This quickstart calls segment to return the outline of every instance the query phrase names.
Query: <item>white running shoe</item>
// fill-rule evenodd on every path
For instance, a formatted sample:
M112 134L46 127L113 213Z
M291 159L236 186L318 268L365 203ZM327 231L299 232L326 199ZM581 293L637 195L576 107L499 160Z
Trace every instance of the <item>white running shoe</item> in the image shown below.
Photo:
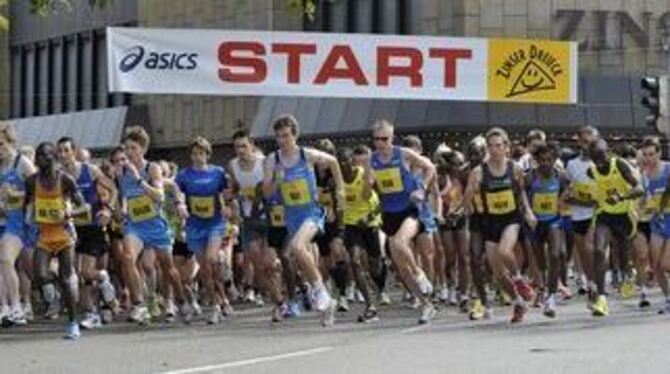
M250 288L250 289L247 290L244 300L246 302L251 303L255 302L255 298L256 299L254 290Z
M449 299L449 288L447 287L441 287L437 294L439 301L443 302L447 302Z
M555 318L556 316L556 305L555 296L554 294L550 294L545 300L543 306L543 314L547 317L551 318Z
M198 302L194 299L191 303L191 306L193 313L194 316L201 316L203 313L202 309Z
M112 303L116 299L116 295L114 287L111 282L108 273L103 269L100 273L100 282L98 286L101 293L103 302L108 305Z
M342 296L339 296L337 300L337 306L336 308L338 312L347 312L350 310L348 302L346 297Z
M88 312L87 314L86 312L85 318L79 323L82 328L86 330L90 330L100 328L102 327L102 322L100 316L96 313L92 312Z
M416 279L416 281L419 287L421 292L425 295L431 295L433 292L433 287L431 283L423 271L422 271Z
M191 306L189 302L185 302L180 306L179 310L182 321L186 324L190 324L193 318L193 311Z
M458 305L458 294L455 287L449 287L448 292L448 296L447 300L449 305L454 306Z
M140 305L134 305L129 316L129 321L132 322L143 324L147 323L151 318L147 307Z
M428 303L430 304L424 304L421 309L421 313L420 317L418 321L419 324L426 324L432 321L432 320L436 313L436 310L432 303Z
M356 288L354 284L349 284L346 288L345 295L346 293L346 300L349 302L355 302L356 300Z
M34 314L33 310L32 305L29 301L28 303L24 303L22 304L22 308L25 318L28 322L32 322L34 319Z
M207 324L212 325L217 325L220 323L221 313L221 308L219 305L215 305L212 309L209 316L207 320Z
M335 317L335 304L333 300L328 295L329 301L329 302L326 308L322 312L322 316L321 322L323 327L330 327L334 325Z
M317 289L313 289L313 294L314 306L317 311L323 312L332 306L331 305L332 299L330 295L324 286Z
M27 321L23 312L22 307L18 306L12 309L9 314L6 318L8 321L10 325L21 326L27 325Z
M379 295L378 299L379 305L389 305L391 304L391 300L387 292L381 292Z

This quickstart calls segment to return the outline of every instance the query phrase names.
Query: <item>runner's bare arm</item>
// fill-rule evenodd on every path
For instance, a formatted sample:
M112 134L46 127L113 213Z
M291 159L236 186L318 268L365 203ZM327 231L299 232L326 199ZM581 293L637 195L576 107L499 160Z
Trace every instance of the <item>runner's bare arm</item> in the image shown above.
M114 182L103 173L97 165L92 164L88 164L90 170L93 175L93 178L95 182L101 185L108 190L114 194L116 193L116 186Z
M262 188L265 198L270 198L274 192L276 187L274 183L276 178L275 167L275 160L274 153L273 153L265 159L264 166L264 173L263 184Z
M73 207L70 212L68 212L70 216L80 216L85 215L89 212L91 208L89 204L88 204L79 190L74 179L70 176L66 174L62 173L61 175L60 173L63 189L64 198L72 203Z
M526 191L526 182L524 172L522 168L518 165L514 164L513 168L513 172L514 178L518 186L518 196L522 212L528 223L533 228L537 222L530 205Z
M148 173L150 182L147 182L140 178L139 184L152 199L159 202L164 202L165 198L164 180L161 167L156 163L150 163Z
M471 212L472 210L472 201L475 196L480 193L480 187L482 176L482 171L481 166L478 166L469 173L467 185L464 192L462 201L459 204L454 210L454 212L458 212L466 209Z
M630 164L622 160L618 160L616 167L620 170L621 175L632 188L629 192L620 197L621 200L631 200L635 199L644 195L644 189L640 181L639 174L632 168Z
M343 193L344 189L344 184L342 174L336 157L324 152L311 148L305 148L305 153L307 158L310 163L322 166L327 168L330 170L336 185L336 198L338 202L337 206L340 208L344 208L344 197Z
M372 195L374 183L369 155L364 159L363 168L364 168L363 183L363 188L362 195L364 199L369 200Z
M433 163L428 159L422 156L418 153L412 150L407 148L401 147L401 151L403 156L403 160L406 161L406 164L409 170L411 170L416 167L422 170L424 178L424 182L427 188L435 179L436 169Z

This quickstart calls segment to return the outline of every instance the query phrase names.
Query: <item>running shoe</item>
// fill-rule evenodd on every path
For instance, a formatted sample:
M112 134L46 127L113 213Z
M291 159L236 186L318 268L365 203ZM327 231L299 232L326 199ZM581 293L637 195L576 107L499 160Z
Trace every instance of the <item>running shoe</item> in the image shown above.
M346 298L342 296L339 296L337 300L337 311L340 312L348 312L350 309Z
M533 299L535 293L530 285L521 278L516 278L513 283L516 291L527 303Z
M189 324L190 324L193 318L193 311L191 305L187 302L183 302L180 307L179 309L179 313L183 322L188 325Z
M650 306L650 303L647 297L646 292L642 291L640 295L640 299L639 304L638 303L639 308L646 308Z
M130 322L133 322L141 324L145 324L149 322L151 317L147 308L143 306L139 305L135 305L132 309L130 314L128 318Z
M227 317L231 316L234 312L234 310L229 301L227 300L226 300L221 304L222 316L227 318Z
M324 286L322 286L313 290L313 295L312 299L315 301L313 303L316 310L317 311L323 312L330 308L332 300L330 295Z
M422 294L427 295L431 295L433 292L433 287L431 283L423 271L421 271L419 275L416 277L416 281Z
M197 316L201 316L203 313L202 309L197 300L194 299L191 303L191 307L193 312L193 315L197 317Z
M74 322L68 322L66 326L66 333L64 337L64 339L71 340L76 340L81 336L80 332L79 325L78 323L73 321Z
M349 302L355 302L356 300L356 288L354 284L349 284L346 288L345 295L346 293L346 300Z
M429 304L424 304L421 309L421 313L418 322L420 324L427 324L431 322L434 317L436 313L436 309L432 303L427 303Z
M34 319L34 314L33 310L32 305L31 303L24 303L23 305L22 303L22 308L25 318L28 322L32 322Z
M459 311L462 313L468 313L469 309L468 307L469 305L469 297L467 296L461 296L459 302Z
M458 294L455 288L456 287L449 287L448 292L448 296L447 301L449 305L454 306L458 305Z
M468 314L470 320L479 320L483 319L485 309L483 305L479 299L473 299L471 303L470 302L470 306Z
M569 287L566 286L561 284L558 288L558 291L561 296L563 300L568 300L572 299L572 293Z
M286 303L283 303L279 305L275 305L275 306L272 311L272 322L278 323L283 321L284 317L283 317L286 310L288 308Z
M385 305L383 306L389 305L391 304L391 300L387 292L382 292L379 294L378 301L379 305Z
M437 293L437 297L440 302L444 302L446 303L449 299L449 288L447 287L442 287Z
M551 293L545 300L543 306L543 314L547 317L551 318L555 318L556 316L556 305L555 296Z
M323 327L330 327L334 325L335 317L335 302L328 295L328 305L326 305L326 307L322 312L321 319L321 323Z
M254 303L256 298L256 296L254 290L251 288L249 288L246 292L244 299L245 302L250 303Z
M3 327L22 326L26 325L27 321L21 308L17 307L12 310L8 314L3 317L1 323Z
M374 322L379 321L378 311L373 307L368 307L358 318L358 322L361 323L370 323Z
M109 324L113 322L114 314L113 310L111 308L107 307L103 307L100 312L101 320L103 324Z
M518 323L522 322L527 311L527 306L523 303L516 303L514 306L513 311L513 315L511 319L510 320L511 323Z
M155 320L159 319L162 313L159 301L155 298L151 298L148 303L148 309L150 316L153 320Z
M114 287L111 282L108 274L104 269L100 273L100 278L99 289L101 293L103 302L108 305L112 303L115 299L116 295Z
M289 300L285 305L285 307L283 311L283 318L295 318L301 315L300 303L294 300Z
M102 327L102 322L100 317L97 313L91 312L86 312L85 317L79 324L82 328L86 330L90 330L100 328Z
M599 295L596 300L594 304L592 306L592 312L593 316L597 316L599 317L606 316L609 314L609 310L606 298L604 295Z
M621 298L625 300L627 299L631 299L634 295L635 291L635 284L629 279L627 279L621 282L620 291Z
M209 316L207 320L207 324L212 325L216 325L220 323L221 313L221 309L219 305L215 305L212 309Z
M661 308L658 312L658 314L670 314L670 300L668 300L664 302L662 307Z

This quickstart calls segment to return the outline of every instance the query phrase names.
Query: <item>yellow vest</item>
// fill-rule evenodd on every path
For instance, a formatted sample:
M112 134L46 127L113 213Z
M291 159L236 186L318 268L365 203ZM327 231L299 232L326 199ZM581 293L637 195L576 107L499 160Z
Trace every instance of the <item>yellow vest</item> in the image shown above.
M609 173L605 175L600 174L594 165L591 169L593 175L596 187L598 207L598 212L613 214L623 214L630 213L632 208L632 200L627 200L621 201L613 205L607 203L606 201L609 196L615 192L622 196L628 193L632 189L628 182L623 177L617 167L617 158L613 157L610 161Z
M343 220L345 225L357 225L362 221L369 227L378 227L381 223L381 217L379 208L380 202L379 198L375 192L371 190L371 195L368 199L364 199L363 195L364 185L364 172L362 167L355 167L353 171L356 174L354 180L350 183L344 183L345 193L345 206Z

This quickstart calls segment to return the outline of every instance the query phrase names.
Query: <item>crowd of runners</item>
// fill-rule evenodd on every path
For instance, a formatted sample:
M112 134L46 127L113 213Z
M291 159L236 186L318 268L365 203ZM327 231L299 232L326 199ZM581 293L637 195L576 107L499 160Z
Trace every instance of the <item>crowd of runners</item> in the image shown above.
M236 157L225 165L211 165L212 144L198 136L189 145L190 164L179 167L172 162L146 160L151 140L142 127L127 127L120 145L112 150L108 159L96 162L69 137L39 144L35 149L20 146L13 125L0 122L0 203L2 227L0 242L0 316L4 328L19 328L35 319L67 317L66 338L77 339L81 329L95 329L123 318L142 325L155 321L218 324L222 318L236 318L232 307L239 303L271 304L271 320L278 323L309 311L320 314L323 326L333 325L336 314L349 312L351 301L365 304L357 320L368 324L381 319L380 305L408 303L417 309L419 324L429 323L441 307L454 306L473 320L491 319L494 304L512 305L511 323L520 323L532 305L549 319L561 314L557 301L581 294L593 316L608 316L608 297L639 298L639 308L653 307L670 314L667 274L670 267L670 163L661 160L661 144L656 137L645 137L641 143L611 147L592 126L578 130L576 143L562 146L537 129L528 133L524 147L512 147L506 131L496 127L470 140L462 150L441 143L432 153L423 148L419 136L396 137L391 122L375 121L371 130L373 146L337 147L328 138L317 141L314 147L299 146L300 127L295 118L285 114L271 124L278 150L264 155L246 130L233 134ZM398 283L404 299L391 301L387 289ZM649 300L650 288L660 287L664 300Z

